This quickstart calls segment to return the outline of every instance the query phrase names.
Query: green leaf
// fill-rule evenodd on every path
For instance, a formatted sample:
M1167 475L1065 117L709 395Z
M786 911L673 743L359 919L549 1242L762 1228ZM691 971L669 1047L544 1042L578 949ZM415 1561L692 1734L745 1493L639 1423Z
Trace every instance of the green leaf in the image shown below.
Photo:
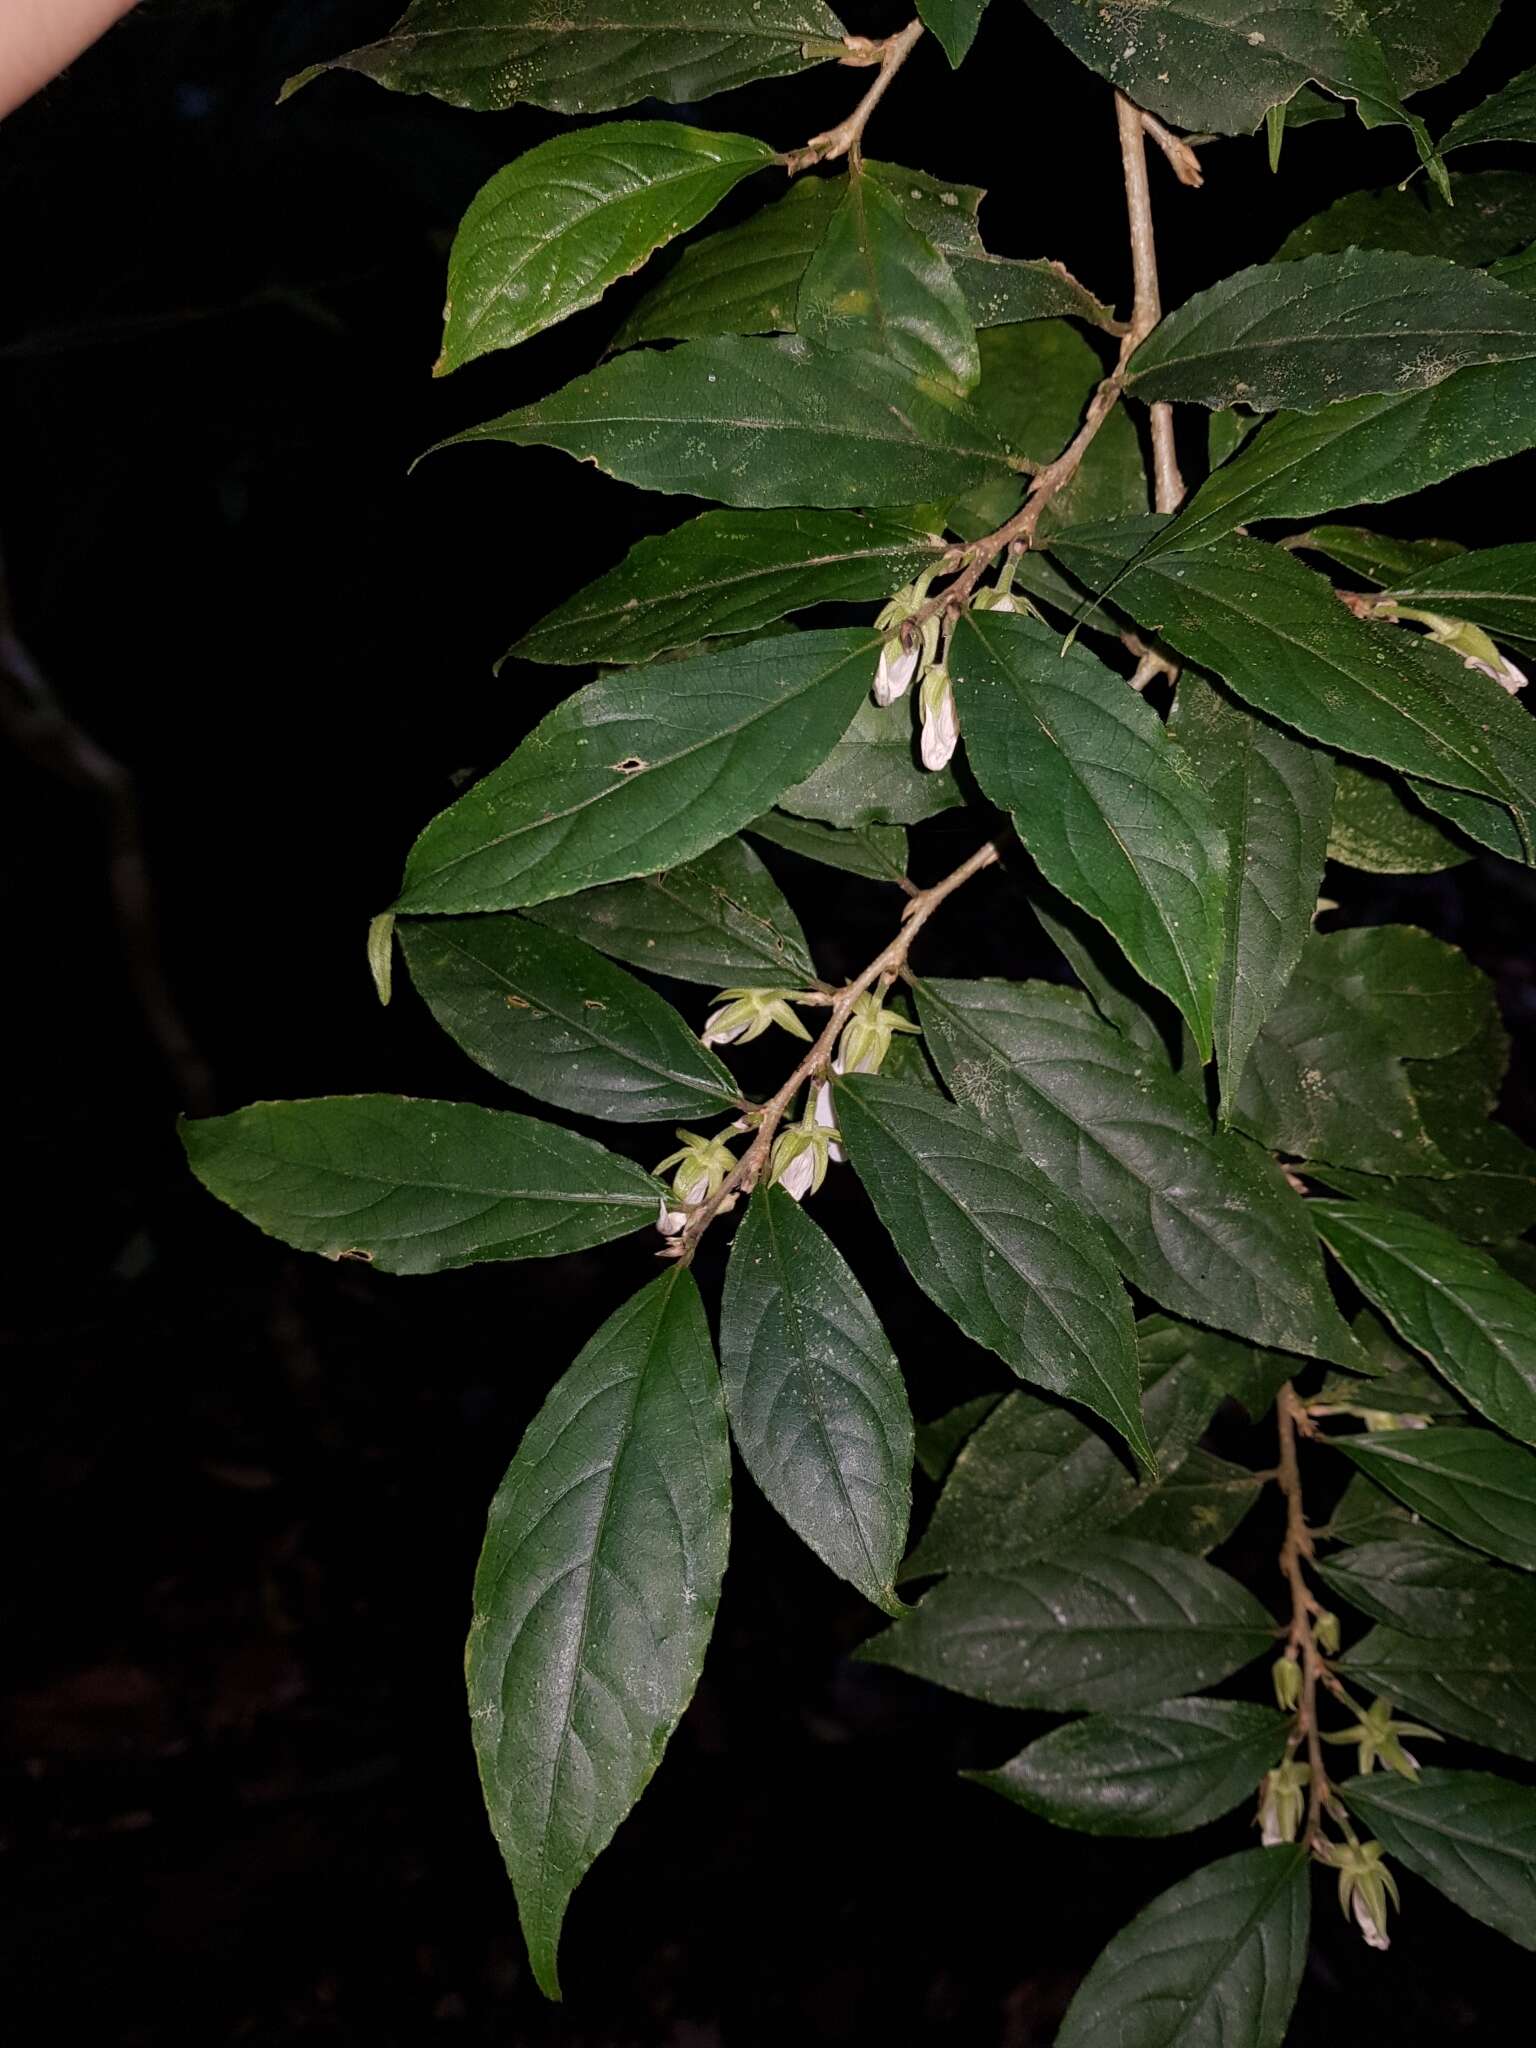
M1489 33L1501 0L1413 0L1361 0L1364 12L1377 35L1389 68L1404 98L1448 80L1465 67Z
M921 1090L869 1075L839 1079L834 1092L838 1123L856 1170L905 1263L925 1292L974 1340L997 1353L1020 1378L1082 1403L1117 1429L1144 1463L1151 1460L1140 1412L1138 1370L1130 1305L1096 1226L1073 1210L1031 1162L999 1148L995 1134L970 1115Z
M721 338L691 342L664 353L642 350L611 361L546 398L452 437L440 447L487 440L558 447L627 482L661 492L689 494L737 506L801 505L894 507L955 496L981 482L1018 471L1019 462L967 401L876 356L819 349L802 339Z
M1513 362L1469 367L1428 390L1363 397L1325 408L1320 414L1279 414L1201 486L1181 513L1154 541L1154 551L1197 547L1263 519L1302 518L1348 506L1379 503L1412 495L1432 484L1536 446L1536 364Z
M671 664L663 687L644 671L603 677L578 691L545 717L512 755L423 829L408 857L398 912L442 913L515 908L687 862L757 816L829 753L870 685L876 646L866 631L835 629L780 637Z
M1028 0L1032 8L1077 57L1132 100L1179 127L1228 134L1251 134L1269 109L1287 102L1308 80L1316 82L1338 97L1355 101L1363 124L1407 123L1423 161L1439 183L1446 176L1421 121L1404 111L1382 47L1357 7L1343 9L1321 0L1263 7L1262 15L1231 0L1140 0L1132 29L1113 9L1082 6L1081 0Z
M180 1131L192 1170L212 1194L285 1243L335 1259L350 1256L400 1274L435 1272L484 1261L550 1256L599 1244L654 1223L660 1192L651 1176L592 1141L535 1118L471 1106L382 1095L257 1103L225 1116L181 1122Z
M669 122L623 122L555 136L499 171L477 194L461 222L450 251L443 348L435 373L444 374L492 350L511 347L598 300L609 285L640 267L659 246L705 217L741 180L774 161L771 149L749 137L703 131Z
M1095 1835L1157 1837L1185 1832L1203 1825L1255 1797L1259 1780L1282 1756L1288 1722L1271 1708L1240 1702L1174 1699L1146 1711L1090 1716L1052 1731L996 1770L964 1774L1054 1824Z
M782 792L778 805L786 811L846 829L876 825L913 824L960 805L964 799L951 769L927 770L919 762L914 704L908 695L883 708L868 699L860 704L845 733L806 778ZM875 664L871 655L866 673L872 683Z
M1133 1511L1115 1526L1119 1535L1203 1556L1229 1538L1259 1498L1264 1483L1260 1476L1239 1465L1221 1459L1197 1446L1166 1481L1151 1489Z
M1330 860L1371 873L1416 874L1439 872L1466 863L1472 850L1448 834L1415 804L1412 787L1380 770L1368 769L1341 761L1336 764L1333 805L1327 852Z
M605 953L662 975L719 988L733 983L810 985L817 978L800 923L756 854L742 840L731 837L690 863L638 879L591 890L533 907L528 913L536 922L583 939Z
M1319 1532L1334 1541L1357 1545L1396 1541L1405 1534L1426 1526L1396 1503L1363 1472L1356 1472L1348 1483L1325 1529Z
M1359 1408L1436 1420L1467 1421L1468 1407L1416 1353L1404 1347L1374 1310L1362 1307L1350 1325L1359 1347L1346 1372L1329 1375L1316 1398L1344 1404L1346 1408ZM1372 1384L1361 1385L1362 1376Z
M916 991L927 1043L950 1090L991 1131L1032 1162L1062 1197L1100 1224L1126 1277L1160 1305L1260 1343L1315 1356L1349 1358L1352 1347L1327 1289L1305 1209L1263 1153L1235 1133L1213 1131L1203 1098L1093 1014L1082 995L1046 985L922 980Z
M1536 1444L1536 1297L1507 1274L1484 1252L1462 1243L1448 1231L1422 1219L1363 1202L1318 1202L1309 1206L1320 1233L1353 1280L1406 1341L1428 1356L1442 1376L1471 1404L1511 1436Z
M960 1693L999 1705L1059 1712L1113 1710L1151 1705L1174 1693L1211 1686L1274 1647L1272 1618L1241 1585L1202 1560L1109 1535L1017 1568L953 1573L938 1583L904 1618L860 1648L861 1659L889 1665Z
M1492 274L1512 289L1529 294L1536 290L1536 242L1524 249L1502 259L1492 266Z
M1413 576L1423 569L1438 567L1466 552L1460 543L1443 539L1404 540L1396 536L1381 535L1358 527L1325 524L1314 527L1292 545L1305 546L1308 552L1320 553L1363 579L1381 587Z
M917 13L941 43L952 67L958 67L971 48L988 0L917 0Z
M488 1813L514 1885L531 1962L542 1990L559 1997L555 1950L569 1897L650 1780L696 1686L717 1606L728 1546L729 1456L725 1414L702 1304L691 1274L673 1267L617 1311L593 1337L532 1421L494 1499L476 1577L466 1665L473 1736Z
M1312 739L1437 782L1511 804L1532 801L1536 785L1515 749L1524 747L1527 717L1495 681L1432 659L1439 650L1397 627L1355 618L1336 598L1328 582L1281 548L1235 538L1176 555L1144 556L1117 582L1109 564L1127 543L1110 527L1055 537L1051 549L1095 588L1114 587L1115 601L1185 656L1221 677L1241 699Z
M1339 1788L1344 1801L1389 1853L1436 1887L1462 1909L1527 1949L1536 1948L1536 1790L1486 1773L1425 1769L1412 1784L1391 1773L1348 1779Z
M707 334L794 331L799 283L849 188L848 178L805 175L795 181L787 194L744 222L710 235L684 250L668 274L642 299L618 333L616 347L639 341L692 338ZM1067 317L1119 332L1111 312L1056 262L996 256L984 248L977 223L981 189L937 180L927 173L865 159L864 174L896 200L911 227L935 247L948 264L976 327Z
M805 509L705 513L668 533L641 539L619 565L544 616L510 651L512 657L561 664L640 662L713 636L757 631L790 613L823 602L880 602L945 553L942 540L915 532L895 518Z
M734 0L690 0L682 10L671 0L604 0L600 7L551 11L547 0L414 0L389 36L290 79L283 98L326 68L348 68L399 92L431 94L455 106L497 112L521 102L571 114L605 111L652 97L684 105L754 80L784 75L827 60L817 46L842 40L843 26L819 0L763 0L746 10Z
M1059 2048L1231 2048L1281 2048L1306 1962L1309 1922L1309 1863L1302 1846L1245 1850L1205 1867L1161 1895L1110 1942L1080 1987L1056 2039Z
M1524 1619L1519 1625L1451 1638L1423 1638L1377 1627L1337 1663L1345 1681L1361 1684L1392 1700L1400 1709L1446 1733L1528 1761L1536 1761L1536 1641Z
M1490 142L1536 142L1536 67L1522 73L1477 107L1460 116L1447 133L1441 146L1444 152Z
M990 1392L964 1402L929 1422L917 1424L915 1432L916 1461L927 1477L936 1483L942 1480L961 1448L986 1418L1006 1396Z
M893 1587L909 1521L913 1428L900 1369L872 1307L846 1263L814 1221L781 1189L759 1189L732 1244L721 1309L720 1344L724 1385L733 1434L749 1471L775 1508L827 1566L890 1614L903 1611Z
M1158 1469L1158 1480L1139 1487L1121 1452L1077 1413L1020 1390L1000 1401L959 1451L924 1535L900 1571L904 1580L955 1570L1014 1569L1117 1526L1177 1470L1209 1422L1220 1393L1190 1332L1156 1319L1138 1329L1144 1423Z
M1476 271L1437 258L1392 251L1354 249L1250 268L1225 279L1166 317L1130 359L1127 389L1148 402L1192 402L1218 409L1240 403L1263 412L1285 408L1310 413L1365 394L1418 392L1433 388L1464 367L1527 360L1536 355L1536 308L1520 294Z
M1393 250L1483 267L1525 246L1536 234L1536 179L1520 173L1498 171L1452 176L1452 203L1426 183L1350 193L1293 231L1275 254L1278 262L1360 248Z
M880 183L859 171L850 184L803 276L797 301L796 330L810 341L835 350L871 351L890 358L914 374L964 393L976 384L981 373L975 330L958 284L940 252L910 224L902 208Z
M1500 637L1510 636L1536 645L1536 544L1518 543L1474 552L1462 553L1391 584L1388 596L1410 600L1413 605L1469 621Z
M398 930L414 984L440 1025L475 1061L506 1083L567 1110L625 1122L717 1116L735 1107L740 1095L731 1074L664 1000L583 942L506 914L445 920L401 920Z
M1050 882L1109 929L1139 973L1171 997L1188 1020L1204 1057L1210 1055L1213 999L1222 941L1227 848L1208 796L1153 710L1082 646L1062 652L1059 633L1035 619L988 612L967 614L954 635L950 658L969 761L987 797L1012 814L1018 833Z
M1481 1428L1437 1426L1334 1440L1335 1447L1414 1512L1467 1543L1509 1563L1536 1571L1536 1454Z
M1170 729L1208 794L1230 850L1225 929L1214 1000L1213 1035L1224 1104L1235 1101L1253 1040L1280 1000L1310 931L1321 882L1332 809L1334 764L1326 752L1300 744L1266 720L1242 708L1191 671L1181 679Z
M879 824L850 828L832 826L775 809L754 820L748 829L756 836L803 857L873 880L901 884L906 876L909 852L908 834L901 827Z
M1427 1527L1405 1526L1399 1535L1358 1545L1319 1563L1318 1570L1333 1592L1373 1619L1410 1635L1448 1639L1519 1627L1536 1634L1536 1587L1528 1575L1504 1567Z

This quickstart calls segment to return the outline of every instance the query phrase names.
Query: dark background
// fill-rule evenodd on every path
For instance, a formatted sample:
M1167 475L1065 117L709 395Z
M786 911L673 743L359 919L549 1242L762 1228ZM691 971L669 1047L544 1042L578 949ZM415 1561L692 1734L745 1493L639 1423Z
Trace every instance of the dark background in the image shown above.
M512 745L573 678L490 661L549 604L690 507L633 493L551 451L462 450L405 471L425 445L586 368L634 290L506 355L431 381L450 232L485 176L558 125L537 110L475 116L336 75L276 109L283 76L385 29L389 0L145 8L0 132L6 290L0 309L0 523L12 616L61 712L9 712L0 756L11 1098L4 1634L14 1678L3 1851L13 2004L35 1998L50 2031L117 2043L479 2041L704 2048L773 2042L1046 2043L1092 1955L1153 1891L1244 1840L1241 1819L1167 1845L1093 1843L1046 1829L954 1776L1012 1753L1031 1725L845 1659L874 1620L740 1485L726 1598L704 1681L652 1790L576 1898L564 1946L565 2009L539 2000L478 1798L460 1681L469 1584L489 1495L549 1383L612 1307L655 1269L643 1237L587 1256L405 1282L293 1256L215 1205L184 1172L174 1115L264 1097L384 1089L498 1100L495 1085L428 1028L408 988L386 1013L372 999L362 942L416 828ZM1105 296L1128 294L1109 98L1010 0L996 0L959 86L927 38L871 129L871 152L993 188L983 226L1003 253L1060 256ZM1319 1885L1316 1939L1294 2040L1492 2041L1525 1959L1406 1877L1404 1934L1386 1960L1366 1952ZM1168 302L1269 251L1330 197L1410 170L1405 133L1348 122L1292 135L1275 181L1257 139L1210 148L1202 194L1153 169ZM1532 1013L1530 880L1487 859L1444 879L1329 878L1354 922L1408 917L1462 944L1495 976L1516 1034ZM997 1383L997 1369L930 1312L862 1221L843 1176L818 1208L898 1332L919 1415ZM842 115L868 76L829 70L714 101L701 118L789 145ZM1412 527L1485 542L1529 535L1530 460L1439 489ZM963 942L1001 972L1060 972L996 876L957 902L927 961ZM78 780L85 734L132 774L169 986L186 1026L145 1020L146 950L125 804ZM824 970L859 964L890 930L889 894L776 860L791 895L837 928ZM1469 77L1424 104L1434 129L1536 56L1515 4ZM1275 1532L1257 1516L1231 1559L1266 1591ZM949 824L917 835L927 872L944 870ZM853 8L851 28L888 32L905 10ZM1533 1128L1521 1067L1506 1113ZM115 890L138 933L125 958Z

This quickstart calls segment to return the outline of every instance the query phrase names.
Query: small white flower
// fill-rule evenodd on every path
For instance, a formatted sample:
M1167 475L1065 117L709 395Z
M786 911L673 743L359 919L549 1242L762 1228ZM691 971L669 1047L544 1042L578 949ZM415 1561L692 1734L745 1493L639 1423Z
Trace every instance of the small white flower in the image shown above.
M1497 682L1512 696L1525 687L1528 679L1525 673L1503 653L1499 652L1496 666L1485 660L1476 658L1468 658L1464 663L1468 669L1482 672Z
M814 1120L817 1126L836 1131L836 1116L829 1082L823 1081L816 1085L814 1100ZM828 1143L828 1157L831 1162L840 1164L845 1162L846 1154L840 1143L833 1141ZM842 1066L835 1060L832 1067L835 1072L842 1072Z
M670 1208L664 1196L660 1202L656 1228L663 1236L670 1238L681 1233L689 1221L687 1209Z
M943 668L930 669L924 681L920 695L922 726L920 752L923 766L931 771L945 767L953 756L959 737L958 717L951 680Z
M777 1184L796 1201L801 1200L812 1189L816 1164L816 1153L808 1149L796 1153L790 1160L779 1177Z
M904 647L899 637L893 637L884 643L878 662L872 693L875 704L885 707L898 700L907 690L915 674L921 653L920 643L908 648Z
M1351 1904L1355 1919L1360 1927L1367 1945L1376 1950L1385 1951L1390 1947L1390 1939L1381 1923L1377 1920L1370 1901L1362 1888L1356 1887L1351 1893Z

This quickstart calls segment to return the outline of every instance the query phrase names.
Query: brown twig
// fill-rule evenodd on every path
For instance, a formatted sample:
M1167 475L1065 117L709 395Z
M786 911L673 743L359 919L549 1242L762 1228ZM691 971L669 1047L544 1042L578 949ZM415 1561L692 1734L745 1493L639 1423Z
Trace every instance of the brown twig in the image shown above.
M1179 182L1190 188L1199 189L1203 184L1203 175L1198 156L1189 139L1177 135L1152 114L1143 110L1141 119L1144 132L1162 150Z
M1296 1737L1305 1742L1310 1771L1306 1840L1312 1846L1322 1839L1322 1815L1330 1793L1317 1714L1317 1687L1333 1681L1313 1632L1313 1617L1323 1610L1307 1584L1305 1565L1313 1556L1313 1536L1306 1521L1296 1448L1297 1435L1313 1433L1313 1426L1288 1381L1276 1396L1278 1443L1277 1479L1286 1506L1286 1530L1278 1560L1291 1596L1291 1617L1287 1635L1287 1652L1301 1667L1301 1692L1296 1721Z
M903 968L912 943L924 924L950 895L1001 857L997 843L988 841L941 881L912 895L902 910L900 931L856 978L828 998L829 1019L820 1035L780 1088L759 1111L755 1136L719 1189L694 1209L684 1230L660 1254L688 1262L710 1223L740 1195L752 1191L768 1159L777 1129L801 1085L824 1074L835 1052L837 1040L858 997L879 981L889 983Z
M1121 93L1116 92L1116 109L1129 220L1134 286L1133 335L1143 340L1162 317L1154 228L1146 159L1146 128L1143 113ZM1167 514L1176 510L1185 492L1177 461L1171 405L1155 402L1150 408L1156 511Z
M847 155L854 169L860 165L862 136L869 119L923 31L923 22L915 18L905 29L882 41L872 42L859 38L850 38L850 53L842 62L862 66L878 61L879 68L875 79L851 114L834 128L812 137L801 150L789 154L784 160L787 171L792 176L809 167Z
M1128 681L1131 690L1141 693L1156 677L1165 676L1176 682L1181 671L1178 664L1135 632L1128 629L1121 632L1120 638L1127 651L1137 657L1137 667Z

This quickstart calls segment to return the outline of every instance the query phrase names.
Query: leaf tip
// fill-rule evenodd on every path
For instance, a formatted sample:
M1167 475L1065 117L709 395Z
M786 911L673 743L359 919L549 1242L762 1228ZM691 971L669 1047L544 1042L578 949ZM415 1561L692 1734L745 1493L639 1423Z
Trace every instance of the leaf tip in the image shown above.
M309 66L290 76L282 85L276 99L275 104L281 105L308 84L331 68L330 63L318 63Z

